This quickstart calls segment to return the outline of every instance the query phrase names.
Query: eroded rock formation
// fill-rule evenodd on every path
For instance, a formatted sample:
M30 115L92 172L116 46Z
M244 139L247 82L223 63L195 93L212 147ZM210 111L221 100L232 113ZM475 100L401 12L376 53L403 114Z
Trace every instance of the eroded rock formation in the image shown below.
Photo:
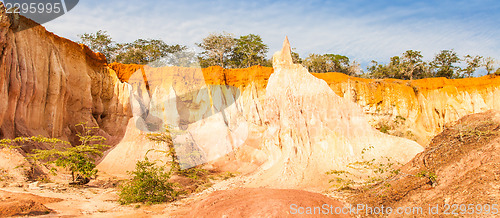
M179 131L172 137L181 163L190 160L182 159L179 151L190 157L198 155L195 165L208 162L220 167L232 167L236 170L252 174L256 180L250 185L261 186L282 187L328 186L325 172L335 169L341 169L351 162L359 160L363 149L374 148L364 156L368 158L390 157L397 161L405 162L424 149L413 141L383 134L371 127L361 109L358 105L335 94L326 82L311 75L303 66L292 63L289 44L286 39L282 51L276 54L273 61L274 69L264 90L259 80L251 81L245 84L230 83L225 76L217 82L217 74L212 74L210 68L205 70L172 67L158 68L145 67L143 71L135 73L127 80L135 87L131 100L134 118L128 127L141 129L142 133L135 131L128 131L123 142L117 145L99 165L103 171L117 173L115 169L127 170L119 160L126 158L133 160L142 159L145 151L159 147L151 142L144 142L144 132L160 130L162 125L167 125ZM211 85L210 81L215 82L222 85Z
M434 138L426 149L412 160L401 168L401 173L366 191L352 196L350 200L352 204L367 204L373 207L385 206L394 208L419 207L423 208L423 217L436 216L428 213L428 208L438 205L441 213L448 208L443 205L464 205L471 204L479 206L473 209L473 213L480 217L498 217L498 211L492 213L492 205L498 204L500 197L500 112L493 110L481 113L468 115L455 122ZM388 217L399 217L394 214ZM482 209L485 204L488 209Z
M311 74L301 66L292 64L287 42L275 59L274 68L256 66L245 69L225 69L214 67L204 69L170 68L157 69L136 65L106 64L103 55L90 51L87 47L56 36L26 18L9 15L1 7L0 18L0 138L11 138L24 135L42 135L75 141L73 126L82 121L101 128L101 134L117 142L127 132L121 143L107 155L100 167L108 172L117 174L132 170L136 160L141 159L150 148L166 148L148 141L143 134L152 130L161 130L164 123L184 133L175 138L177 144L189 144L193 150L201 153L200 161L211 161L215 166L228 167L248 173L258 172L256 178L266 178L258 183L271 185L281 180L288 187L313 184L309 179L354 160L362 149L373 146L373 157L388 156L400 152L396 158L405 161L421 148L409 141L379 133L366 123L375 125L382 120L393 122L398 116L404 118L403 127L424 147L431 137L440 132L446 124L468 114L500 108L500 77L486 77L456 80L437 78L410 81L394 80L372 80L350 77L339 73ZM133 87L134 74L144 68L147 78L155 83L147 89ZM24 31L15 31L24 26L35 26ZM134 111L138 116L130 120ZM285 182L286 178L293 178L292 182Z
M11 138L20 136L43 135L49 137L55 137L75 141L74 134L74 126L80 122L87 122L89 126L97 126L101 128L100 134L111 139L111 143L119 141L124 132L126 124L131 116L129 105L129 90L127 85L119 81L114 73L106 67L105 57L101 54L93 52L87 47L57 36L49 32L29 19L13 14L6 14L5 9L1 3L0 15L0 138ZM34 26L22 31L15 31L26 26Z
M430 78L410 81L391 79L367 79L352 77L339 73L311 73L316 77L326 81L329 86L337 95L354 102L361 106L369 121L373 126L386 125L390 126L397 125L395 132L399 135L416 141L425 147L432 137L442 131L446 124L455 121L468 114L483 112L491 109L500 110L500 76L490 76L462 79ZM246 69L223 69L219 67L211 67L203 70L205 79L209 84L230 85L239 88L241 95L248 103L244 104L244 108L256 110L261 107L256 100L265 94L268 79L273 72L272 68L254 66ZM137 66L115 64L111 66L126 79L136 70ZM256 116L251 119L257 123L261 122L260 118ZM255 113L244 113L248 115L256 115Z
M442 131L447 123L453 122L466 115L483 112L491 109L500 110L500 76L486 76L475 78L457 79L453 80L444 78L432 78L410 81L390 79L380 80L374 80L351 77L339 73L313 74L326 81L329 85L338 95L355 102L362 107L373 125L382 122L386 125L392 125L397 124L405 137L411 138L426 146L430 139ZM405 119L398 120L398 116Z
M123 174L128 170L132 170L137 160L143 159L146 152L151 150L166 151L170 150L168 143L149 141L146 136L151 132L160 132L171 131L176 154L182 168L188 168L214 160L232 151L244 142L248 134L248 125L242 114L243 109L236 102L240 96L240 90L234 86L226 85L215 77L210 77L216 81L204 78L204 73L200 68L165 67L159 68L144 67L139 69L126 80L132 85L131 105L134 116L128 124L127 131L124 138L116 147L112 149L98 167L107 173ZM150 151L149 158L161 159L165 160L165 153ZM123 163L122 159L128 159L127 163ZM208 69L205 73L211 73Z
M413 141L383 134L371 127L360 107L351 101L342 98L335 94L326 82L313 76L301 65L292 63L289 42L285 40L282 51L276 53L273 57L274 72L271 76L266 88L266 94L263 101L261 144L255 150L264 154L249 158L250 163L256 160L264 163L259 168L258 175L253 183L258 186L285 187L289 188L319 186L324 186L326 181L325 172L335 169L339 170L345 168L348 163L361 160L362 151L371 148L365 155L367 159L389 157L401 162L405 162L424 149Z

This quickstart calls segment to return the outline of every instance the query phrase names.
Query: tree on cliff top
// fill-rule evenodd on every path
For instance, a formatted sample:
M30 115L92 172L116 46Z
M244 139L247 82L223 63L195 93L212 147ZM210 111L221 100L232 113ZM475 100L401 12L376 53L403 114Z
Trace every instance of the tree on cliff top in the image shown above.
M266 54L268 51L268 45L264 44L260 36L253 34L248 34L250 35L241 36L236 40L236 44L233 55L232 60L233 58L234 64L238 67L249 67L255 65L263 65L266 60Z
M118 43L117 48L118 52L114 61L126 64L147 64L157 60L170 54L185 50L187 47L176 44L177 45L167 45L164 41L155 39L143 40L145 39L138 39L131 43L119 44Z
M486 70L488 75L492 73L490 72L493 72L495 63L496 63L495 59L491 57L487 57L483 59L483 66L485 67L485 71Z
M432 77L445 77L451 79L458 78L462 78L464 75L471 76L476 69L481 66L481 57L479 56L474 57L466 56L465 60L467 63L467 67L463 70L458 66L456 66L461 60L455 51L451 50L443 50L438 53L431 62L426 62L422 60L423 57L420 51L408 50L400 56L393 56L388 64L380 64L376 61L372 61L372 65L368 66L367 69L370 73L368 75L369 78L373 78L380 79L384 78L407 79L411 80ZM493 63L490 63L489 67L491 68Z
M395 57L391 57L391 59L390 63L386 65L380 64L377 62L373 60L371 66L367 67L367 70L370 71L370 77L375 79L392 78L403 79L404 77L404 70L401 58L398 56L393 56Z
M203 67L207 67L217 65L226 68L236 68L249 67L255 65L269 65L265 57L268 50L268 45L264 44L262 38L258 35L254 34L250 34L234 38L232 34L227 33L217 34L213 33L203 39L201 43L197 43L196 45L204 50L199 57L200 65Z
M200 56L200 64L205 67L208 66L212 66L217 65L223 67L223 68L229 65L229 61L236 45L236 41L232 34L227 33L217 34L213 33L208 36L204 38L201 43L197 43L196 45L204 50L202 53L202 56Z
M453 65L460 61L460 59L457 54L454 50L442 50L441 52L436 55L434 59L430 64L434 71L433 73L434 77L459 78L458 77L460 76L455 72L461 68L458 67Z
M423 57L420 51L408 50L403 54L403 64L404 72L405 76L411 80L419 74L418 71L419 67L421 70L423 63L422 59Z
M304 60L300 57L299 53L295 52L296 48L292 48L291 51L292 60L294 64L302 64Z
M131 43L118 43L114 42L109 34L105 31L100 30L95 33L79 35L82 44L87 45L92 51L99 52L105 55L108 62L118 62L128 64L147 64L166 56L186 49L186 47L181 45L169 45L162 40L154 39L150 39L146 40L142 39L138 39Z
M92 51L101 53L105 56L108 61L112 59L113 52L114 52L116 48L113 41L109 34L105 31L100 30L95 33L85 33L77 36L81 39L81 43L87 45Z
M353 76L355 76L360 72L359 65L355 61L351 62L347 56L336 54L326 54L320 55L312 53L301 63L311 72L319 73L334 72L338 72Z
M476 56L466 55L464 58L465 61L467 65L466 68L462 69L463 75L461 76L465 77L469 77L468 78L472 77L472 75L482 64L483 57L481 56Z

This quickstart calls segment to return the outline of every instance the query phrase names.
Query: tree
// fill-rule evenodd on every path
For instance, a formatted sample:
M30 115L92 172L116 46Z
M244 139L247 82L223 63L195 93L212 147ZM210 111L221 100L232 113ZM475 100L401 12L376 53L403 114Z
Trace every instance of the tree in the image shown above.
M346 74L352 76L361 76L359 75L363 74L360 64L355 61L352 61L349 65L348 69L347 70Z
M343 73L348 74L349 69L350 65L350 61L348 57L343 55L335 54L325 54L325 55L332 63L332 68L331 72L339 72Z
M434 59L431 63L431 66L434 72L434 77L459 78L457 77L459 77L456 73L455 71L460 69L459 67L452 65L460 61L460 59L454 50L442 50L441 52L436 55Z
M96 176L98 171L96 168L95 162L96 158L102 156L102 150L110 146L104 144L106 138L95 135L95 130L99 127L89 127L84 123L80 123L76 125L77 130L78 128L82 129L76 134L81 144L76 146L62 149L55 148L48 150L33 149L34 153L29 155L29 158L35 160L33 161L48 160L44 165L48 166L54 164L59 167L62 167L70 171L72 175L72 180L71 184L87 184L92 178ZM57 168L52 167L51 170L53 172L57 171ZM63 142L68 144L67 142Z
M163 57L177 52L184 51L187 47L176 44L177 45L167 45L164 41L157 39L150 39L146 40L142 39L138 39L131 43L117 43L113 41L110 35L105 31L100 30L96 33L79 35L82 43L86 45L92 50L96 52L99 52L105 55L108 63L113 62L118 62L126 64L147 64L158 60Z
M248 34L250 35L241 36L236 40L236 44L234 49L234 53L232 55L233 66L240 67L249 67L255 65L264 65L266 60L265 61L265 56L268 50L268 45L264 44L260 36L253 34Z
M473 56L467 55L464 57L464 61L465 59L467 65L465 69L462 70L463 74L467 77L470 78L475 71L482 65L482 61L483 57L481 56Z
M120 204L138 203L136 202L148 203L146 202L155 203L168 202L176 200L180 194L189 194L181 185L169 181L172 176L184 177L184 181L189 178L195 187L193 191L201 191L211 185L208 178L208 171L204 169L196 167L182 169L186 166L193 166L190 160L185 159L197 158L201 156L197 149L193 150L191 146L183 146L175 147L172 138L172 130L167 128L165 132L146 133L146 138L150 141L154 142L159 145L165 146L166 150L161 150L151 149L146 152L145 156L145 160L136 162L136 166L135 170L129 173L133 177L127 181L120 187L119 200ZM162 160L150 161L147 156L150 151L166 154Z
M131 43L119 44L117 46L118 53L115 61L126 64L147 64L152 62L157 61L161 58L173 53L185 50L187 47L176 44L178 45L167 45L164 41L156 39L152 39L146 40L142 39L138 39Z
M78 128L82 129L76 134L81 144L73 147L65 148L55 148L55 145L71 145L70 143L56 138L47 138L42 136L24 137L20 137L13 139L0 139L0 147L8 146L11 148L18 148L14 144L40 143L47 144L51 144L54 148L49 150L33 149L31 154L28 154L28 159L33 161L30 163L33 165L32 169L43 161L48 161L42 164L48 167L54 174L58 169L50 166L53 164L58 167L62 167L70 171L72 175L72 184L87 184L91 179L97 175L97 171L95 163L95 158L102 156L102 150L110 146L103 144L106 138L94 134L97 127L87 127L84 122L76 125L77 130Z
M489 76L494 69L494 66L496 62L494 58L490 57L488 57L483 59L483 65L485 68Z
M403 62L404 72L405 76L408 77L412 81L418 68L422 65L423 61L422 60L423 56L422 56L420 51L408 50L404 53L403 54L403 59L402 57Z
M332 63L328 61L328 58L324 55L320 55L312 53L303 61L303 65L311 72L320 73L325 73L331 71L332 71L333 67Z
M236 40L231 34L227 33L217 34L213 33L203 39L201 43L197 43L196 45L204 50L199 58L200 60L200 64L204 67L216 65L223 67L226 67L229 63L230 58L232 54L233 50L236 45Z
M359 65L354 61L351 65L349 58L346 56L335 54L326 54L320 55L312 53L303 61L303 65L308 68L309 71L319 73L334 72L338 72L343 73L349 75L356 75L360 72Z
M373 78L380 79L385 78L389 78L404 79L404 70L405 70L402 64L401 58L398 56L393 56L395 57L391 57L389 64L385 65L380 64L372 59L372 65L367 67L367 70L370 71L370 77Z
M386 67L383 65L374 60L372 60L371 63L371 65L367 66L367 71L369 71L369 78L379 79L386 78L389 74L387 71L387 67Z
M292 62L295 64L302 64L303 60L302 57L301 59L299 53L295 52L296 48L292 48L291 51Z
M89 33L85 33L82 35L78 35L80 39L82 44L84 44L90 48L93 51L102 53L107 58L108 62L113 59L113 53L115 49L112 39L109 34L105 31L100 30L95 33L96 34L92 33L88 34Z

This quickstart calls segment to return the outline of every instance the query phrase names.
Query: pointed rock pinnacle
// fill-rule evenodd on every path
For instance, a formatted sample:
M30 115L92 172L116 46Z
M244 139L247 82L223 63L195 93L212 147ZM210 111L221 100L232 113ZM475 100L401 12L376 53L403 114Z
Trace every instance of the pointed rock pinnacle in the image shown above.
M291 50L289 41L287 35L284 40L282 50L281 52L282 60L284 63L288 63L293 64L291 53Z
M291 50L289 41L287 35L283 43L283 46L281 51L277 52L273 55L273 66L279 66L277 65L284 66L291 66L293 63L291 54Z

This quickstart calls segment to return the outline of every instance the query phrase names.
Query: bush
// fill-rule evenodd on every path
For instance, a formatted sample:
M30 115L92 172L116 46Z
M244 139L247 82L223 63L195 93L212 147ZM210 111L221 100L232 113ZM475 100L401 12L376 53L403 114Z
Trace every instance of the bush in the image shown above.
M147 157L142 161L138 161L134 171L129 174L134 177L121 186L121 191L119 195L119 201L121 204L140 203L153 203L170 202L176 200L180 193L174 189L177 185L168 181L172 175L172 171L167 172L163 166L158 166L153 162L149 161Z
M336 176L328 182L333 183L332 187L336 187L338 191L345 190L351 190L359 188L366 189L374 185L387 182L392 177L399 174L400 170L399 167L403 165L396 161L392 161L391 157L382 157L378 159L365 160L364 155L375 147L371 146L370 147L364 148L361 153L362 161L358 161L347 164L346 170L334 170L326 172L327 175L332 175Z
M87 127L85 123L76 124L76 128L81 127L82 131L76 134L79 138L81 144L74 147L65 148L61 149L55 148L48 150L33 149L34 154L29 154L29 158L34 160L36 166L37 161L44 160L49 160L44 165L56 164L55 166L66 168L67 170L71 171L72 177L72 182L69 183L80 185L87 184L91 179L96 177L98 170L96 169L95 161L96 157L102 156L102 150L110 146L103 144L106 138L94 135L94 131L98 127ZM51 171L54 172L58 170L52 166ZM70 144L67 142L61 141L63 144Z
M387 134L389 134L389 130L393 129L391 128L392 127L384 123L380 123L378 128L377 129L381 132Z
M433 172L428 171L424 170L422 170L416 175L414 176L419 177L427 178L429 181L429 182L433 187L437 185L437 175Z
M85 123L80 123L76 125L77 130L81 129L76 135L78 136L81 144L73 147L65 148L56 148L56 145L72 146L69 142L54 138L47 138L43 136L22 137L18 137L14 139L0 139L0 148L5 147L12 149L16 149L22 147L17 145L20 144L38 143L52 145L53 148L49 150L33 149L32 154L28 154L27 160L30 160L31 168L31 173L33 176L36 166L43 165L50 169L52 173L56 174L57 168L52 166L62 167L72 172L72 182L69 184L77 184L81 185L86 184L97 175L97 171L95 163L95 158L102 156L102 150L109 146L102 143L107 139L103 137L95 135L95 130L99 127L87 127ZM44 163L41 161L47 161Z

